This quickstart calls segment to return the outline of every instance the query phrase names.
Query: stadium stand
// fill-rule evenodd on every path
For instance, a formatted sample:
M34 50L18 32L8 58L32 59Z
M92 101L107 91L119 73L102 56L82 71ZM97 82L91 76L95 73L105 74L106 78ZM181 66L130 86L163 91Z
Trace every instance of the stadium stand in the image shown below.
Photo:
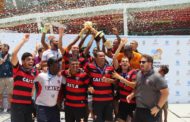
M26 3L24 6L15 8L9 8L5 6L3 11L4 12L0 13L0 18L12 17L13 16L26 14L33 13L50 12L61 10L75 9L77 8L90 7L110 4L123 3L133 3L140 2L151 1L155 1L153 0L57 0L41 1L39 0L38 4L36 5Z
M128 22L129 26L128 25L130 34L135 35L160 35L158 34L165 35L189 35L190 33L189 31L190 27L190 22L189 24L190 18L190 7L186 7L188 8L177 9L159 10L155 11L151 11L135 12L130 13L133 18ZM174 15L176 16L173 16Z

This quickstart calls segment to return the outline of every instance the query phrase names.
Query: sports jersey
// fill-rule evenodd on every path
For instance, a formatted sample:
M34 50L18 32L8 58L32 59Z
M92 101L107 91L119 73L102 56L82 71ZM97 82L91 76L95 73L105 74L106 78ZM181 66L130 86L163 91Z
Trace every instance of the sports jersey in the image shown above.
M87 90L89 82L89 78L87 74L85 72L81 71L74 75L75 76L70 76L68 70L64 70L63 72L62 70L62 74L66 79L66 99L65 104L66 106L75 107L85 107L87 103Z
M85 66L86 64L91 62L92 61L92 57L87 57L86 59L83 53L80 53L78 57L79 63L80 61L80 66L81 68ZM69 67L69 61L71 57L72 59L72 54L70 54L68 50L66 50L64 55L63 56L65 64L65 69L68 69Z
M128 86L122 82L120 82L118 83L119 89L119 97L121 102L127 102L126 97L130 94L131 94L134 89ZM132 70L127 73L121 73L121 76L128 80L128 81L132 82L134 79L135 81L137 70ZM135 101L133 98L130 103L135 103Z
M107 64L106 63L103 69L99 68L95 62L93 63L87 64L86 69L85 69L88 74L89 74L91 83L90 83L93 87L95 91L93 94L93 101L112 101L113 99L113 87L111 83L108 83L102 82L103 75L104 76L107 78L111 78L112 73L114 70L115 69L111 66Z
M37 88L38 86L37 91L36 104L39 105L51 107L56 105L57 103L57 99L60 88L62 83L64 83L64 81L62 77L63 76L51 75L52 74L41 72L43 73L41 73L36 77L34 82L35 82L39 83L37 84Z
M141 59L141 56L143 56L139 53L133 51L133 57L130 61L130 67L134 69L139 69L140 67L140 63L139 63ZM124 56L125 58L124 53L119 53L118 57L117 55L117 59L120 63L121 61L121 60Z
M26 69L18 63L17 65L13 67L13 76L14 80L13 87L13 95L11 101L12 103L23 104L31 104L32 102L32 89L34 84L34 80L38 73L37 70L33 69L29 70L31 71L26 71Z
M61 50L53 50L49 49L45 51L44 51L42 55L42 61L48 61L48 59L52 58L58 60L60 60L61 62L62 55L60 51Z

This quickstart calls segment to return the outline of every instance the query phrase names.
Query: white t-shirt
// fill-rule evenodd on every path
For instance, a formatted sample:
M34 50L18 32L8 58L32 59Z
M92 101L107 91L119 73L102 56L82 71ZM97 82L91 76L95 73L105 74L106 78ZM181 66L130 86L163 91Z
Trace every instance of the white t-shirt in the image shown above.
M60 50L56 50L58 51L49 49L45 51L44 51L42 55L42 61L48 61L49 58L52 58L57 60L62 58L62 54L61 54Z
M57 103L57 99L59 91L61 87L62 82L64 84L65 84L65 80L62 76L52 75L48 73L42 73L44 72L40 73L35 79L34 82L38 82L39 83L38 87L39 86L37 94L36 101L35 103L38 105L46 106L51 107L56 105Z

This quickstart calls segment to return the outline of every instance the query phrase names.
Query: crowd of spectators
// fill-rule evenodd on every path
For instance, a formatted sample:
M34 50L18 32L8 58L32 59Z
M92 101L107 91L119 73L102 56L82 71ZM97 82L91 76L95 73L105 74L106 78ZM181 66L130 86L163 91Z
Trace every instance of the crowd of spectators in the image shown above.
M87 21L92 21L93 24L95 28L99 28L101 30L106 34L111 34L111 31L112 27L116 27L120 28L120 33L124 34L123 33L123 18L122 14L112 14L110 15L106 15L90 17L74 19L61 21L59 22L67 26L66 32L69 34L74 34L79 33L79 29L82 27L84 22ZM22 24L17 26L5 28L0 28L1 29L11 30L20 33L38 33L41 31L38 28L37 23L32 23L28 24ZM57 27L53 27L53 32L57 34L58 33L58 29Z
M131 17L133 18L129 19L128 24L129 34L135 35L133 34L140 35L189 35L190 23L189 25L190 15L190 7L186 7L186 8L175 9L171 9L152 11L145 11L131 12L129 16L133 16Z
M65 10L72 9L81 8L95 6L111 4L122 3L138 2L149 1L153 1L151 0L52 0L44 2L40 2L36 5L29 4L31 5L29 5L27 4L20 8L14 7L16 8L9 9L5 7L4 10L0 11L0 18L13 17L11 16L27 14L31 13L35 13L50 12L61 10Z
M190 30L190 23L189 25L190 15L190 7L185 7L187 8L173 9L160 10L152 11L131 11L127 14L129 14L128 21L128 29L129 35L185 35L189 35L190 33L189 28ZM42 12L47 12L54 11L63 10L93 6L103 5L115 3L126 2L133 2L129 0L118 0L120 1L112 0L76 0L60 0L58 1L52 0L48 2L42 2L38 5L32 6L26 6L21 9L10 9L12 10L5 9L3 14L0 11L0 18L4 16L5 17L6 16L7 17L6 13L11 16L29 13ZM117 27L122 29L120 29L120 33L124 34L123 23L124 23L122 14L116 14L110 13L107 15L105 15L89 17L88 16L75 19L60 20L61 23L66 25L70 29L67 29L67 33L72 34L76 34L81 26L85 21L91 21L95 24L93 25L101 30L103 30L106 34L110 34L111 31L110 31L113 26L117 26ZM13 31L21 33L39 33L40 31L37 25L37 23L31 23L29 24L22 24L12 27L4 28L0 28L0 29L4 29ZM55 33L59 33L58 32L57 28L53 28L54 32ZM137 1L132 1L135 2L142 2L142 0L135 0ZM26 29L29 28L31 29Z
M10 31L11 29L12 32L25 33L38 33L39 32L38 28L37 23L31 23L27 24L23 24L16 26L13 27L1 28L0 29L3 29L5 32L5 30L9 30Z

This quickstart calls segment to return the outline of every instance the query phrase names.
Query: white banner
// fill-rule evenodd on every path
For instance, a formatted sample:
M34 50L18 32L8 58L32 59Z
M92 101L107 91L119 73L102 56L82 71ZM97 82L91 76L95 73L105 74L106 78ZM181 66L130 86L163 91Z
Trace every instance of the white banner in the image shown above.
M190 103L190 36L128 36L129 44L131 40L136 40L139 44L138 50L142 53L148 54L154 57L154 64L155 68L157 68L162 64L169 65L169 67L170 71L166 77L169 87L170 92L169 99L169 103ZM6 43L10 45L10 51L12 52L13 49L18 42L22 39L23 35L24 34L18 33L0 33L0 40L2 43ZM34 51L36 42L40 43L41 38L41 34L31 34L30 36L30 40L25 44L19 53L19 57L21 56L23 52L29 52ZM73 40L76 36L77 35L65 35L63 38L63 43L64 47ZM108 41L109 40L114 40L116 36L107 36ZM89 37L85 43L86 45L90 38ZM94 41L93 46L94 47L96 46Z

